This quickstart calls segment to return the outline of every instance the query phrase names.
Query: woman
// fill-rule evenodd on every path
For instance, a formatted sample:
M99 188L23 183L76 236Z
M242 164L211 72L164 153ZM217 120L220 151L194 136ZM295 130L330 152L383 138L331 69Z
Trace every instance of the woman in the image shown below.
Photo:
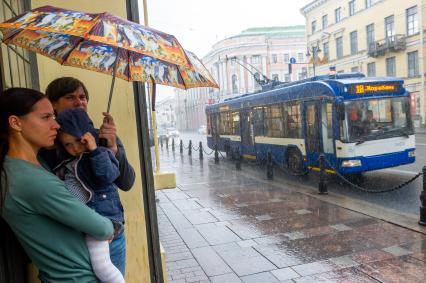
M37 157L40 148L53 146L59 126L55 120L53 108L47 97L38 91L22 88L12 88L7 90L0 95L0 210L2 216L10 226L30 258L40 270L39 276L42 282L97 282L91 268L88 251L84 239L84 233L102 240L111 238L113 231L113 226L110 220L101 216L83 204L70 194L61 181L47 169Z

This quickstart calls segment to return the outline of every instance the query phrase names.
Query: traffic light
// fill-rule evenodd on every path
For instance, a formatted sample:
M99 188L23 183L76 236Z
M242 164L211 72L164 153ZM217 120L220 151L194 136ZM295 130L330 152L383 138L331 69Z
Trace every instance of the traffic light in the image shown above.
M288 65L288 73L291 74L292 74L292 65L290 62Z

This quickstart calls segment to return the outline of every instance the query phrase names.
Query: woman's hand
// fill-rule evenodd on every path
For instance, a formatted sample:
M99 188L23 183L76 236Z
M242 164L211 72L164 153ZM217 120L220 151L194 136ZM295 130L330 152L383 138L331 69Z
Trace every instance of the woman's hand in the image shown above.
M89 131L82 136L80 140L82 144L84 144L89 151L93 151L97 148L96 141L92 134Z

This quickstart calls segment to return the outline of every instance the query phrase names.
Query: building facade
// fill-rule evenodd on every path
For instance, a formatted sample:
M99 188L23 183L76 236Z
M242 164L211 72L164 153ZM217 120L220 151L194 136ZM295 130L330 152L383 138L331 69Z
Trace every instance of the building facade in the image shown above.
M307 67L308 61L306 57L305 26L299 26L258 28L252 28L245 30L239 34L217 42L206 56L202 58L203 63L213 76L221 89L200 88L188 90L183 94L177 93L176 98L178 128L182 130L194 130L207 123L204 110L206 105L246 93L261 90L259 81L265 80L264 76L271 80L290 81L302 79L307 76ZM290 74L288 66L291 60L296 62L292 66Z
M361 72L368 76L383 77L381 76L398 77L404 79L406 89L411 93L411 104L415 126L425 125L426 112L425 97L425 71L426 63L424 59L425 49L424 35L426 0L408 0L404 1L392 0L316 0L302 8L301 13L306 17L306 30L308 49L317 49L315 64L317 74L328 74L331 66L337 72ZM309 66L309 74L314 70Z
M157 127L160 128L171 128L176 126L176 118L175 101L173 97L169 97L169 98L164 99L156 103Z

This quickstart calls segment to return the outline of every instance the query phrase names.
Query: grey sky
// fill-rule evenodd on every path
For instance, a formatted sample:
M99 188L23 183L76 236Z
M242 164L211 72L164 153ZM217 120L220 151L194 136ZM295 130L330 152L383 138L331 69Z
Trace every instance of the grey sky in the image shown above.
M214 43L227 37L235 35L248 28L255 27L282 26L305 24L304 18L299 11L301 7L311 2L313 0L262 0L258 1L252 0L147 0L149 25L154 28L167 33L175 35L184 48L192 51L200 58L207 54ZM161 88L161 92L171 93L173 88ZM143 19L143 11L141 7L141 19ZM139 1L141 6L143 1Z

